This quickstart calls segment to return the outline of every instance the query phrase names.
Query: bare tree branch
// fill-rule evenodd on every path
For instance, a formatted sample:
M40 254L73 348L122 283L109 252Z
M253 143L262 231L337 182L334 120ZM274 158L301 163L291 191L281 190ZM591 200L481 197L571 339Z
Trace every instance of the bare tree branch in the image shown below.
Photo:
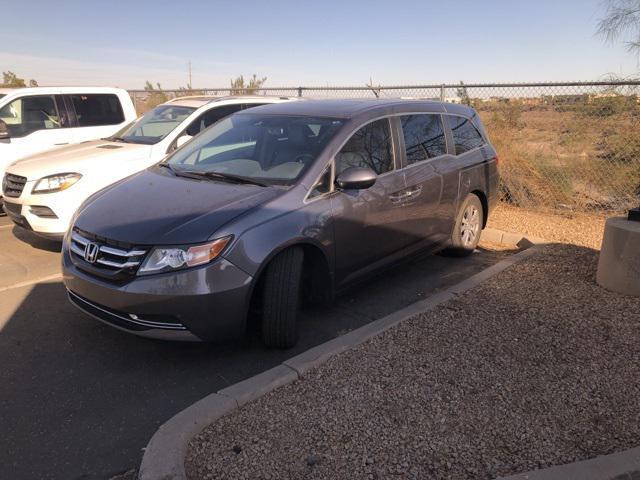
M622 39L630 52L637 52L640 56L640 0L607 0L605 16L599 21L598 25L597 34L605 38L606 41L611 42Z

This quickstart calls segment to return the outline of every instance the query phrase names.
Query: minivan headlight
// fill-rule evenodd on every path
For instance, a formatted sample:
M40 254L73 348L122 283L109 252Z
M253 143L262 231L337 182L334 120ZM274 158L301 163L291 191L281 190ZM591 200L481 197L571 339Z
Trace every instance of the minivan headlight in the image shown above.
M158 273L192 267L208 263L219 257L221 253L233 237L227 236L202 245L179 247L155 247L147 257L138 271L139 275Z
M82 178L82 175L78 173L63 173L44 177L37 181L31 193L52 193L64 190L70 187Z

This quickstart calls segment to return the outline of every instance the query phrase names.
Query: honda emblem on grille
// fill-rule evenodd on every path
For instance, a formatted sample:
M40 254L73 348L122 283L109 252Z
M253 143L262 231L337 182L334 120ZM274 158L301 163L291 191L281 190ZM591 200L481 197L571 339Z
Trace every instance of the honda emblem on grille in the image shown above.
M98 257L99 250L99 246L95 243L89 243L85 246L84 255L84 260L92 264L96 262Z

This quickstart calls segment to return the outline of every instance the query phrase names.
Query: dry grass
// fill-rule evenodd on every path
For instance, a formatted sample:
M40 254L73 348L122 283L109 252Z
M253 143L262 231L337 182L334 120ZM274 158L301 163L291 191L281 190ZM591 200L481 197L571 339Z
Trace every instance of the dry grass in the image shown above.
M603 110L594 110L583 105L570 110L562 111L552 107L525 108L516 101L496 107L478 109L501 161L502 187L502 196L513 205L525 208L565 208L569 206L578 211L622 211L636 201L640 184L640 118L638 108L630 108L605 115Z

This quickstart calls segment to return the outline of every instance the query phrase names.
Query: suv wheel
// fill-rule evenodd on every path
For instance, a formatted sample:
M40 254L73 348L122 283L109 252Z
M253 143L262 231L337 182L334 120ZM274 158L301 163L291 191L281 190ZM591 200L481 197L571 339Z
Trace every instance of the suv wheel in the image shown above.
M276 256L267 267L263 292L263 307L262 330L263 341L268 347L279 348L289 348L294 346L298 340L297 320L302 290L302 277L304 253L301 247L291 247Z
M474 194L469 194L463 202L457 216L449 246L444 252L454 256L466 256L472 253L477 246L480 239L484 217L483 208L480 199Z

